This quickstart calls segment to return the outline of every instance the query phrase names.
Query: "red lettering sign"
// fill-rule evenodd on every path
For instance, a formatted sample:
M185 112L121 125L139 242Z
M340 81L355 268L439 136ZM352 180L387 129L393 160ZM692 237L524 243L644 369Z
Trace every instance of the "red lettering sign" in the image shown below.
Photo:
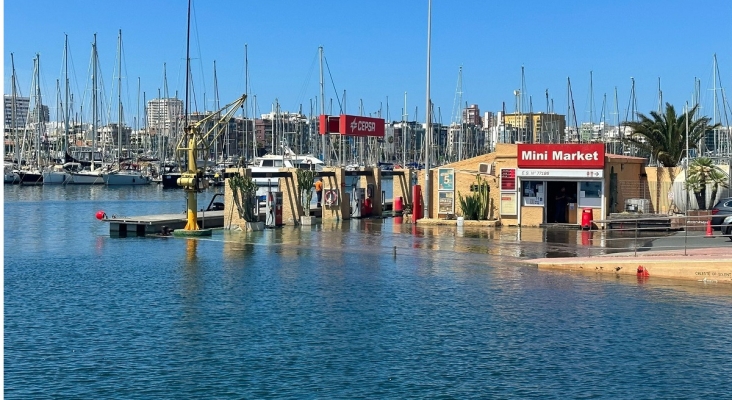
M517 164L519 168L548 168L557 169L561 168L584 169L603 168L605 161L605 149L604 144L592 143L594 144L518 144Z
M368 137L384 137L385 133L385 123L384 119L359 116L345 115L340 115L339 126L339 132L344 135L351 136Z
M502 191L516 191L516 170L512 168L511 169L507 168L502 168L500 174L501 181L500 182Z

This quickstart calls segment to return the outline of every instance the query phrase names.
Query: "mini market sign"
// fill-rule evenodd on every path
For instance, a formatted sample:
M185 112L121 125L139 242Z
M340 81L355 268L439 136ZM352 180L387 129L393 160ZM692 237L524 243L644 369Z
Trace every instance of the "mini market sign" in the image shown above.
M604 144L598 144L518 144L517 164L519 168L550 168L554 169L558 168L581 169L600 169L604 168L605 156L605 151Z

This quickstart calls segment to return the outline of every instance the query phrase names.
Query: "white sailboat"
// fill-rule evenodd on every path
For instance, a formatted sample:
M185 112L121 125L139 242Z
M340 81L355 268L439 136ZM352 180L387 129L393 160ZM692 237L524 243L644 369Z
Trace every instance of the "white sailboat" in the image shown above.
M17 121L17 87L16 85L17 79L14 66L14 56L12 52L11 55L12 75L11 78L12 85L11 106L11 129L13 144L13 149L14 155L13 162L6 161L4 164L4 184L20 184L20 179L15 162L18 162L20 158L20 141L18 136Z
M123 143L122 142L122 131L123 127L122 120L123 111L121 99L121 72L122 40L121 31L120 29L118 43L118 106L118 123L117 127L118 139L117 169L106 173L102 174L105 185L146 185L152 182L151 177L146 175L131 164L124 166L121 163Z
M41 152L42 143L41 138L44 127L42 115L42 102L40 86L40 56L38 53L35 60L33 86L34 90L31 91L35 93L33 113L35 113L35 125L36 137L33 146L33 153L35 153L35 159L29 167L18 171L20 179L20 183L24 185L43 185L43 177L41 167L41 161L42 157Z
M105 183L101 170L97 169L96 156L98 153L96 150L97 124L97 74L98 58L96 44L96 33L92 46L92 134L92 147L88 151L88 160L90 161L90 169L73 170L69 172L71 178L69 184L82 184L86 185L95 184L101 184ZM80 151L73 155L78 158L87 153L84 151Z
M68 146L68 132L69 128L68 123L69 117L68 110L69 98L68 75L68 36L66 35L65 39L64 54L65 76L65 89L64 112L64 132L62 153L64 156L67 152ZM71 181L71 176L67 170L61 165L53 165L43 170L43 181L44 185L55 184L65 184ZM57 80L57 91L59 85Z

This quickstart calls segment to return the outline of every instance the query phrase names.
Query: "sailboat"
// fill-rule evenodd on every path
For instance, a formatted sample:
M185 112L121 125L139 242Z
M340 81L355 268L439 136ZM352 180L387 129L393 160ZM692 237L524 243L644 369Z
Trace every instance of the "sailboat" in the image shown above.
M34 75L35 109L32 110L35 112L35 120L36 138L33 148L35 155L35 165L32 165L28 168L19 171L20 183L24 185L43 185L43 176L41 168L41 137L43 129L43 124L42 103L40 87L40 55L37 54L34 63Z
M69 117L68 110L69 98L68 75L68 37L66 34L64 50L65 80L65 89L64 112L64 132L62 153L65 155L68 151L68 132L69 128L68 123ZM65 184L71 181L71 176L65 168L61 165L54 165L43 171L43 181L44 185L53 184Z
M69 184L103 184L104 182L101 170L97 169L96 155L99 153L96 150L97 126L97 77L98 57L96 43L96 33L92 46L92 137L92 148L86 151L78 151L73 155L80 156L88 154L89 170L84 169L68 172L71 177ZM66 160L79 164L82 168L86 162L77 159L67 153ZM101 158L99 164L101 167Z
M4 165L4 184L15 184L20 183L20 178L17 171L17 167L15 163L19 161L20 155L19 156L20 151L19 147L20 141L18 137L17 120L17 87L16 85L17 79L14 66L14 56L11 52L12 77L11 78L12 83L11 108L11 129L13 141L13 148L15 156L10 162L6 161Z
M118 138L117 143L118 147L117 162L117 169L103 174L104 183L107 185L144 185L152 183L151 177L146 175L141 171L137 169L135 164L127 164L123 166L121 162L123 145L122 140L122 133L123 127L122 120L123 110L121 98L121 79L122 35L120 29L118 39L118 94L118 119L117 130Z

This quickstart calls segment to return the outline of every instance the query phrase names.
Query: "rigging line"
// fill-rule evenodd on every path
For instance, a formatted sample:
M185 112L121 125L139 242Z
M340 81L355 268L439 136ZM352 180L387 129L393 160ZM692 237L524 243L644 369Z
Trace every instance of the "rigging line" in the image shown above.
M323 58L325 62L327 70L333 86L334 91L336 94L336 98L338 102L339 106L340 113L343 113L343 106L340 99L337 94L338 92L335 86L334 82L327 60L327 58L323 54Z
M297 98L296 104L301 104L307 90L307 87L312 77L316 64L318 57L319 51L316 52L311 63L310 68L306 77L306 79L297 95L296 100Z
M205 70L202 61L200 36L199 35L200 33L197 24L197 15L195 7L194 1L192 1L192 9L193 23L195 32L199 64L200 72L202 80L203 93L205 94L207 92L205 82L206 82L205 75ZM193 77L192 70L191 73L191 80ZM195 97L194 100L195 103ZM204 106L205 109L205 103Z

